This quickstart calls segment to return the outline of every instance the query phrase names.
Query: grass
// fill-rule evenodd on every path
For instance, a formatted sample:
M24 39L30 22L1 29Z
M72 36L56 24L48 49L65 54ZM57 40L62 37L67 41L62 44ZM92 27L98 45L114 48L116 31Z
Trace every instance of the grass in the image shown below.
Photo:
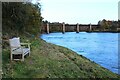
M108 70L93 62L86 58L81 55L79 55L71 50L68 49L60 46L58 46L48 43L41 39L36 39L23 37L21 36L22 41L26 41L28 39L29 42L31 42L31 55L28 57L26 57L24 62L18 61L10 61L10 54L9 47L5 48L2 53L3 55L3 78L118 78L118 75Z

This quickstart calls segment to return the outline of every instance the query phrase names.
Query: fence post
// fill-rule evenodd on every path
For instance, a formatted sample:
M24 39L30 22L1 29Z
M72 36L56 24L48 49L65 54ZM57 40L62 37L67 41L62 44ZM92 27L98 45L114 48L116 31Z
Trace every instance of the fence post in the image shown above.
M65 23L63 21L63 30L62 32L64 35L65 31Z
M49 23L47 23L47 34L49 34Z
M79 23L77 23L77 31L75 32L79 33Z

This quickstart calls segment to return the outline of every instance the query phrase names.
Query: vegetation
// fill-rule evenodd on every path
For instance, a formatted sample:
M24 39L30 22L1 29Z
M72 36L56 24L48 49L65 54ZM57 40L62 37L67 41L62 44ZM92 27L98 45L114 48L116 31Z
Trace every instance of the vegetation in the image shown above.
M120 23L119 19L118 21L112 21L108 20L108 21L104 19L103 20L98 22L98 24L104 32L105 30L112 31L117 31L117 28L120 28L119 21Z
M35 4L30 3L14 2L3 2L2 9L3 14L2 18L3 22L2 21L3 29L3 35L6 34L4 35L12 33L12 31L18 35L16 36L20 35L17 33L21 33L20 34L25 32L30 33L36 36L41 30L41 26L40 28L42 19L41 15L40 10L40 8L41 8L39 3ZM10 35L13 36L13 34Z

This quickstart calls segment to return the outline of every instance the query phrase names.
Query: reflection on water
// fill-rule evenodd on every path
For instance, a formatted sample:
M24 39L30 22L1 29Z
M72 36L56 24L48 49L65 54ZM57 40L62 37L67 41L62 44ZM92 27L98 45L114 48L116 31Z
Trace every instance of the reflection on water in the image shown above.
M112 71L113 72L118 73L118 33L90 33L82 32L78 33L72 32L68 32L64 34L60 33L56 33L44 34L40 37L43 39L48 42L62 46L66 47L78 53L79 54L84 56L95 62L108 69Z

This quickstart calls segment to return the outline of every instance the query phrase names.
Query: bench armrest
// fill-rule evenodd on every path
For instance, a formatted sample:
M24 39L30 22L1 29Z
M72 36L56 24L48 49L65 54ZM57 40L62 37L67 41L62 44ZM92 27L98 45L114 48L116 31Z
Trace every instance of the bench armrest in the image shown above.
M20 43L21 47L22 46L28 45L27 46L30 50L30 44L32 43Z
M32 43L19 43L22 45L30 45Z

